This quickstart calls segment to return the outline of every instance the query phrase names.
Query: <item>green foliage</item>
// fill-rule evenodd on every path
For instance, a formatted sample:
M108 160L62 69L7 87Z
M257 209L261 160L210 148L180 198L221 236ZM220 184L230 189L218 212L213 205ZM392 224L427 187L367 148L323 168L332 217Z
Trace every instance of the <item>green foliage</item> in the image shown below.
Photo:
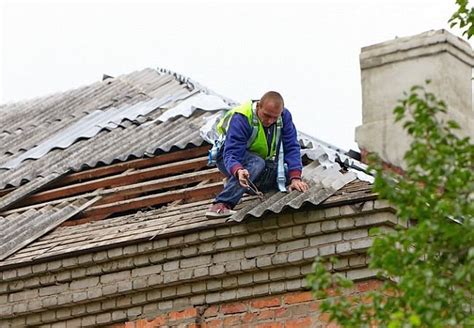
M474 219L474 146L468 138L460 138L454 132L460 127L454 121L445 121L446 105L423 87L415 85L404 97L394 111L396 121L403 125L413 141L404 158L408 168L402 176L384 170L380 161L376 160L372 166L376 173L374 188L381 198L386 199L397 209L397 216L410 225L408 229L402 228L391 233L379 234L368 251L371 258L370 267L376 269L385 280L383 289L370 293L370 301L364 303L362 299L348 299L342 291L351 283L342 277L327 271L323 260L319 259L314 265L314 272L308 276L308 281L317 298L326 298L321 308L330 314L331 319L346 327L367 327L374 324L384 327L474 327ZM327 290L336 291L336 297Z
M469 6L469 0L456 0L456 4L458 5L458 9L452 16L449 21L451 28L457 25L464 30L462 35L466 35L469 40L474 33L474 8Z

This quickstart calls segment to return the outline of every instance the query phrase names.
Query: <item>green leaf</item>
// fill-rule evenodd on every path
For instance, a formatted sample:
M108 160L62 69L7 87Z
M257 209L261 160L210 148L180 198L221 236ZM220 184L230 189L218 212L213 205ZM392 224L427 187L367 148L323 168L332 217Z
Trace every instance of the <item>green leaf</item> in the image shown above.
M409 320L410 324L415 327L417 327L421 325L421 320L418 315L414 314L412 314L411 316L410 314Z
M450 128L453 129L460 129L460 125L456 122L452 120L449 120L447 123Z

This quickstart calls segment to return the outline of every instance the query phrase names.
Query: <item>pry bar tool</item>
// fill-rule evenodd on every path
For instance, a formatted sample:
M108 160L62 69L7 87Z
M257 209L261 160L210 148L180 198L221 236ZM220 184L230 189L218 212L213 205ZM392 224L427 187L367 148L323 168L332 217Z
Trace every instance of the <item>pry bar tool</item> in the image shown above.
M248 190L249 188L262 202L264 199L263 193L259 191L255 185L250 179L246 179L249 186Z

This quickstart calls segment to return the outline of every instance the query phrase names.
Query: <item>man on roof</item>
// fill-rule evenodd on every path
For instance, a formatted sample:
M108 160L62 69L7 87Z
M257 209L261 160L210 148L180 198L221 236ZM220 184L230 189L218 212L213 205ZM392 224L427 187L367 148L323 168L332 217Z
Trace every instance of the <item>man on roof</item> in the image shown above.
M218 169L228 177L224 189L216 198L206 213L207 218L228 217L235 213L232 209L237 205L245 192L255 195L256 189L264 192L272 190L289 191L296 190L302 192L307 191L309 187L302 179L302 165L300 151L300 146L297 139L297 133L289 110L284 107L284 100L278 92L270 91L263 95L259 101L249 101L227 112L217 125L217 132L224 144L217 153L216 162Z

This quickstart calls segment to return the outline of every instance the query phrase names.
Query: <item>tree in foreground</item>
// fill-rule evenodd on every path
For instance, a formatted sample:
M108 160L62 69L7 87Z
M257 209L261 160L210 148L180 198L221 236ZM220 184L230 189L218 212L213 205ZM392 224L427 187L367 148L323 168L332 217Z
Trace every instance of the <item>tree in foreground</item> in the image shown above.
M330 314L330 320L346 327L369 327L376 326L393 328L404 327L474 327L474 147L468 138L461 138L456 135L459 125L453 121L445 121L447 109L445 103L421 86L414 86L404 97L394 111L396 122L401 122L413 141L404 158L407 168L402 176L386 170L379 159L372 159L375 176L374 189L382 199L386 199L396 208L398 217L408 223L409 228L381 234L375 230L370 231L375 239L368 252L371 259L369 266L378 271L378 276L385 281L382 288L357 298L344 296L344 289L352 286L352 282L337 274L328 272L325 267L324 259L317 259L307 280L316 298L323 299L320 310ZM451 27L458 26L469 39L474 35L474 8L469 6L469 0L456 0L457 10L449 20Z
M452 16L449 20L450 26L451 28L457 26L463 30L463 35L467 36L468 39L474 35L474 8L469 6L469 0L456 0L456 4L458 9Z
M394 110L396 122L401 122L413 141L404 158L407 166L403 176L384 170L380 160L374 161L373 167L376 173L374 188L381 199L386 199L396 208L398 217L411 225L408 229L403 228L390 233L379 234L375 229L370 233L376 236L368 254L371 258L370 267L378 270L378 274L384 281L383 287L366 295L350 299L343 295L343 289L351 286L352 282L337 274L326 271L324 260L320 259L314 264L314 272L307 277L316 298L324 299L321 306L322 311L329 313L332 320L343 326L350 327L378 326L383 327L452 327L456 326L474 327L474 224L473 220L474 206L474 148L469 139L456 136L455 131L460 127L453 121L444 121L447 105L421 86L414 86Z

